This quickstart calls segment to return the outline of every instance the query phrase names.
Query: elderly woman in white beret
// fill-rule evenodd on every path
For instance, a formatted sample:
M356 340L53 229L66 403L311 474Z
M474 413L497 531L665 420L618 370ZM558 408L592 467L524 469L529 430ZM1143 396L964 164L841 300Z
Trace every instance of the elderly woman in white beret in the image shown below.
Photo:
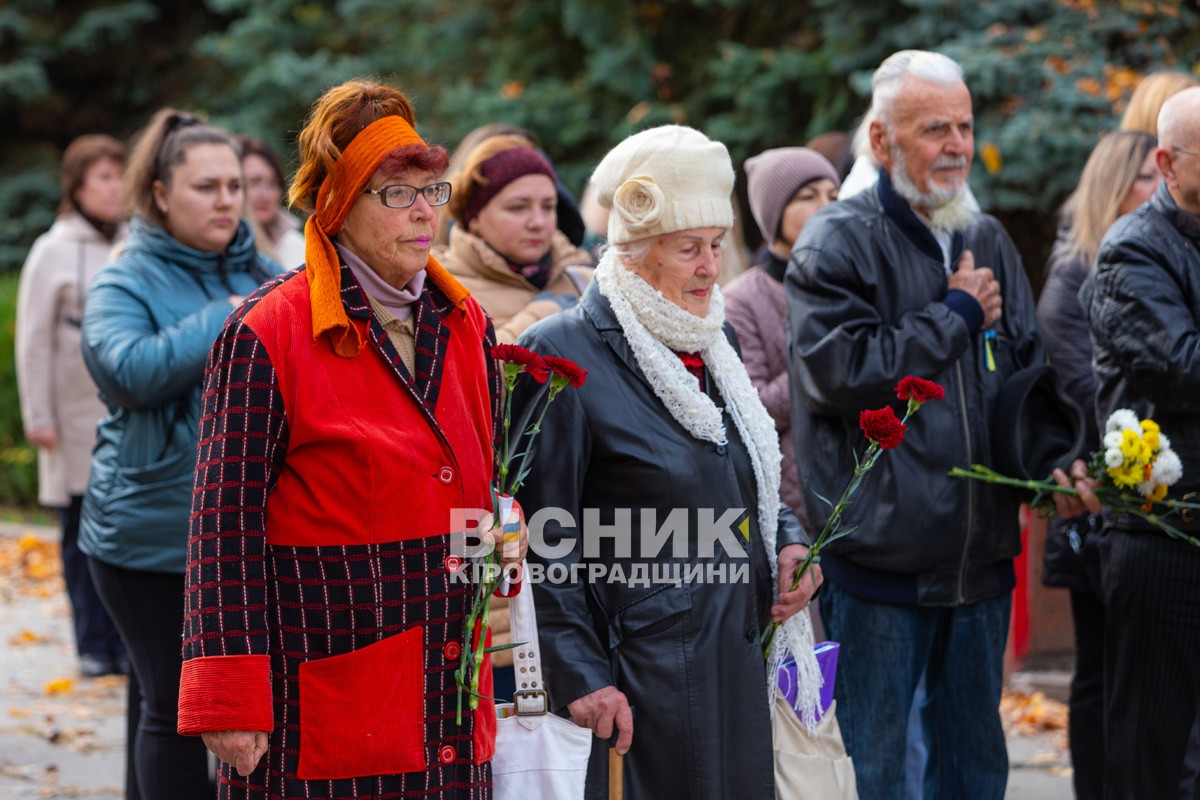
M774 798L768 675L774 675L759 638L772 621L786 622L772 651L775 661L788 646L798 654L810 701L819 687L805 607L820 571L788 590L798 562L806 552L804 535L793 513L780 503L780 453L775 428L740 360L717 283L725 239L734 219L730 201L735 175L726 148L691 128L665 125L631 136L606 155L592 176L601 205L610 208L607 249L578 305L530 328L518 341L542 354L567 357L589 371L587 384L556 399L544 421L539 454L518 498L537 529L530 557L550 705L625 752L624 789L626 798ZM539 401L532 386L514 397L514 415ZM540 524L536 511L555 508L553 520Z

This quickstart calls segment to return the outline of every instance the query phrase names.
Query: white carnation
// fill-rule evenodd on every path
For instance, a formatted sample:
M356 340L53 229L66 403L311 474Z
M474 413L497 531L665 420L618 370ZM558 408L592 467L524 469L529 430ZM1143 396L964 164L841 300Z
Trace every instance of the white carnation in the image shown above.
M1141 433L1140 422L1137 416L1132 410L1123 408L1113 412L1108 419L1106 425L1106 433L1116 431L1133 430Z
M1111 448L1106 450L1105 455L1105 460L1106 466L1113 468L1121 466L1124 462L1124 455L1120 448Z
M1172 450L1170 441L1167 435L1160 432L1159 435L1159 452L1164 452Z
M1151 482L1160 483L1170 486L1177 482L1182 476L1182 463L1177 454L1172 450L1163 448L1159 453L1153 464L1151 474Z
M1122 441L1122 435L1120 431L1112 430L1107 433L1104 437L1103 442L1104 447L1109 449L1116 448L1120 448Z
M1152 494L1157 483L1153 480L1141 482L1137 485L1137 490L1140 495L1147 498Z

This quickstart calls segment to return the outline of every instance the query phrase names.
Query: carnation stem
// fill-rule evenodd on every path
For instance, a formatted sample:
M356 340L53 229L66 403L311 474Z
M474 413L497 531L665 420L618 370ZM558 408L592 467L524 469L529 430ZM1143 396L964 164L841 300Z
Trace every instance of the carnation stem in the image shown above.
M790 585L789 591L795 591L806 573L815 563L819 563L821 550L830 538L838 531L843 513L849 507L851 498L861 484L866 473L874 467L882 452L880 444L875 439L871 441L861 460L856 466L852 476L830 513L823 528L796 572ZM776 633L780 626L780 622L772 622L761 638L764 658L769 660ZM906 424L922 403L910 400L901 424Z

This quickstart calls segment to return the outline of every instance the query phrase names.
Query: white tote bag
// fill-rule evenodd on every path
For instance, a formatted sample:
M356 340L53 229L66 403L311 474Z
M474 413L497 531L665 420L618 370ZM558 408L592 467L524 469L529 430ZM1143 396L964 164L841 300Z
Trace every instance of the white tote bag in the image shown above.
M550 713L540 655L537 624L531 588L527 583L510 602L512 641L524 643L513 649L517 688L513 703L497 704L497 711L504 716L498 720L496 750L492 762L494 800L582 800L593 734L591 730Z
M777 690L774 701L776 705L773 720L776 796L777 800L858 800L853 763L845 749L836 716L836 700L826 710L815 731L809 732L781 692Z

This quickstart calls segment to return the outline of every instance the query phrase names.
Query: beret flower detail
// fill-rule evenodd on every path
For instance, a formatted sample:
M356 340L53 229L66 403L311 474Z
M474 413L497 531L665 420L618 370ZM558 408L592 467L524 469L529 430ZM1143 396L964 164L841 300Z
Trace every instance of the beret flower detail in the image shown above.
M618 187L613 196L613 208L621 219L624 227L633 234L643 233L659 222L665 203L665 196L653 178L646 176L635 176L628 179Z

